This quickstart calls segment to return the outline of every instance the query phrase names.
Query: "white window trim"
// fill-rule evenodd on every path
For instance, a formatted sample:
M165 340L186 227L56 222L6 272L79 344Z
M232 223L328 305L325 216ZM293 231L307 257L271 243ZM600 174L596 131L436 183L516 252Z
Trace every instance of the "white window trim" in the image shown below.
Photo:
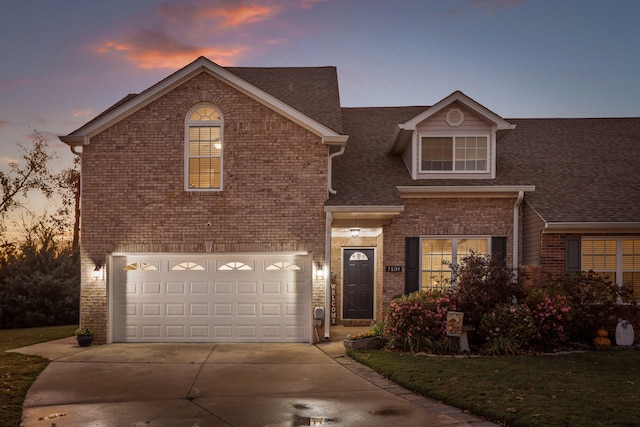
M491 256L492 252L491 242L492 244L492 235L420 235L420 252L419 250L420 263L419 288L423 289L422 279L424 270L422 268L422 257L423 259L422 244L422 240L452 240L452 264L456 267L457 257L457 241L464 239L480 240L483 239L487 241L487 255ZM452 281L451 286L455 288L456 282L456 278L454 274L452 274Z
M185 119L184 150L184 190L190 192L219 192L223 191L224 185L223 179L224 177L224 150L225 146L224 139L224 118L220 109L212 104L203 102L195 105L187 112ZM189 188L189 134L190 126L196 126L198 125L204 125L219 126L220 130L220 138L222 146L220 156L220 188ZM212 108L217 112L220 117L220 120L214 121L193 121L189 119L193 112L204 106Z
M453 133L449 132L431 132L427 133L418 133L418 174L444 174L448 175L457 174L462 174L466 175L471 174L485 174L490 173L493 161L492 157L493 153L492 148L492 140L491 135L487 133L467 132L457 132ZM487 152L486 167L482 170L460 171L454 169L450 171L438 170L439 171L422 170L422 138L428 138L430 137L438 138L441 137L453 138L452 157L452 165L455 169L455 153L456 149L455 144L455 139L459 137L482 137L486 138L486 148Z
M495 179L496 173L496 149L495 126L491 132L462 131L460 130L433 132L421 131L414 131L412 141L413 161L411 171L413 180L420 179ZM487 137L487 168L483 171L422 171L422 146L421 141L423 137L462 137Z

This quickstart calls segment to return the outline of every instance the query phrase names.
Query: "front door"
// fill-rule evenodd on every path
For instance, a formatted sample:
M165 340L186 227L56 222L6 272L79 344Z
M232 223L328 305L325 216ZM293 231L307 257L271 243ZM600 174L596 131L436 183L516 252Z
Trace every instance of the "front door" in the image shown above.
M343 319L373 319L374 261L374 249L344 249L344 266L343 270L344 274L343 287Z

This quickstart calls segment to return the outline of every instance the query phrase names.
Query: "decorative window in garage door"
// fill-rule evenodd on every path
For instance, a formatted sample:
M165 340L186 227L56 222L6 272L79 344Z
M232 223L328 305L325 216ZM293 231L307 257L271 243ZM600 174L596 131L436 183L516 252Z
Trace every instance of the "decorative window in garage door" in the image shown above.
M153 264L148 262L133 262L128 264L122 269L125 271L158 271L159 269L157 264Z
M183 262L174 265L169 269L172 271L204 271L206 270L205 266L195 262Z
M284 262L277 262L269 264L266 268L267 271L300 271L301 267L295 263L283 261Z
M228 262L218 267L219 272L220 271L252 271L255 269L249 265L242 262Z

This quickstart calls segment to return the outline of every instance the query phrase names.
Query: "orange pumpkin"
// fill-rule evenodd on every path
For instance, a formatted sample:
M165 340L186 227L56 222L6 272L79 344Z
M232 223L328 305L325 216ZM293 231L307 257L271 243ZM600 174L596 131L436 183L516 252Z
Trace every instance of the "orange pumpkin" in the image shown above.
M607 347L611 346L611 341L608 337L608 331L604 329L598 329L596 332L596 336L593 341L594 346L599 347Z

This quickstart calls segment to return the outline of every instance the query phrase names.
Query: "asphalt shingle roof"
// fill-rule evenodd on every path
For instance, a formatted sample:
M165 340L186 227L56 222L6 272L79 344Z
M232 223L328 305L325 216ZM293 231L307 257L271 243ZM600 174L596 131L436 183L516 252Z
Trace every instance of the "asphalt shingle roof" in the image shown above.
M289 67L267 68L227 67L225 69L291 106L306 115L323 124L338 133L343 133L338 86L337 71L335 67Z
M498 142L498 174L517 181L530 180L536 187L536 191L525 196L525 200L548 222L640 222L640 118L578 119L513 119L508 121L516 125L515 129L507 132Z
M407 169L399 155L386 154L396 126L424 111L427 107L343 108L344 133L350 136L345 154L334 159L333 187L338 193L331 196L327 204L335 206L349 206L402 205L395 186L437 186L535 185L536 191L526 194L525 200L548 222L640 222L640 118L570 119L506 119L517 128L498 133L496 179L492 180L412 180Z

